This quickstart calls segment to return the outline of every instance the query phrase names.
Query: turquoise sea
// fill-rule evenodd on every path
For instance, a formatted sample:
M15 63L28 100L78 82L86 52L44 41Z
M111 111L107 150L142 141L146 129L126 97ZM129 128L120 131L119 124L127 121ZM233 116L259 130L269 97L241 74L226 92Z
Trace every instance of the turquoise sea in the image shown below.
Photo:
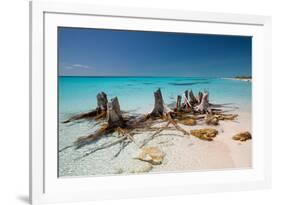
M239 115L238 121L228 121L222 122L217 127L220 133L215 142L211 143L197 139L191 138L176 137L172 132L167 131L165 135L160 135L150 144L159 147L165 154L165 158L166 162L161 165L153 166L152 172L164 172L202 170L232 168L251 167L251 141L243 142L243 144L234 142L231 137L235 134L244 131L251 131L251 94L252 83L243 81L219 78L185 77L58 77L59 117L59 134L58 139L59 151L72 145L79 137L95 133L101 126L91 121L81 121L73 123L62 123L63 121L76 114L95 109L97 105L96 98L97 93L102 91L106 93L109 99L117 96L120 103L121 110L133 113L149 113L152 109L154 105L154 97L153 92L160 87L165 103L169 105L175 103L177 95L182 95L185 90L192 90L196 96L199 91L207 90L209 93L209 99L211 103L218 104L231 103L227 109L230 113ZM104 137L79 149L71 148L58 153L59 161L59 177L106 175L140 173L147 169L147 164L132 157L139 152L139 148L135 143L131 143L122 151L118 157L114 157L120 148L119 144L100 151L87 157L77 161L76 159L82 156L90 150L97 148L105 143L109 143L115 140L116 135L108 135L108 137ZM148 137L151 134L150 131L134 135L138 144ZM199 124L192 128L201 128L205 126ZM191 128L187 126L181 125L185 129L189 130Z
M106 93L109 99L116 96L118 97L120 104L122 110L137 113L147 113L153 108L154 102L153 92L160 87L163 97L166 104L170 104L176 101L177 95L181 94L186 90L192 90L197 95L198 91L202 91L207 90L210 94L210 102L217 103L234 103L242 111L250 111L251 109L252 83L243 81L218 78L186 77L67 77L63 76L58 78L59 104L59 115L72 114L87 111L96 108L96 97L97 93L102 91Z

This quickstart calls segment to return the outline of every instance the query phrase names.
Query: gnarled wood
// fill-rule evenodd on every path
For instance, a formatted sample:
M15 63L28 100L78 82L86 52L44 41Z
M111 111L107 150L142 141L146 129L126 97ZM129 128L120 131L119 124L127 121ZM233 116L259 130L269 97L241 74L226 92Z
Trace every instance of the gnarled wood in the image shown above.
M209 112L209 108L208 95L209 95L208 92L204 92L202 98L201 103L199 105L195 106L194 110L197 112L202 113L207 113Z
M111 98L111 102L108 102L107 105L107 123L105 124L98 130L94 133L87 136L84 136L79 138L73 143L75 144L77 149L80 148L85 145L98 139L104 135L111 133L115 131L115 128L122 127L124 126L124 122L123 118L121 114L120 106L117 97L116 97L112 99Z
M198 103L198 102L195 96L194 95L192 90L190 90L189 95L190 99L190 103L192 106Z
M155 117L161 117L163 115L164 111L164 102L162 96L161 90L159 89L155 92L154 93L154 106L153 110L150 114L150 116Z
M124 120L121 113L119 102L117 97L112 98L110 103L109 101L107 104L107 119L108 125L110 128L123 127L124 125Z
M107 95L103 92L101 92L97 94L97 102L98 108L100 108L102 110L106 110L107 108L107 102L108 104Z
M188 90L186 90L183 95L183 103L182 108L186 110L185 111L189 112L190 111L192 110L192 106L188 98L188 92L189 94Z
M176 107L176 111L181 111L182 107L181 102L182 97L179 95L177 97Z
M76 149L78 149L82 147L87 144L97 140L98 139L104 135L110 133L111 130L109 129L108 124L105 124L101 126L101 128L94 133L87 136L83 136L78 138L74 143L74 144L76 147Z
M105 117L107 106L107 95L103 92L101 92L96 95L97 100L97 105L96 109L93 110L89 112L80 114L73 116L67 120L62 123L67 123L78 120L85 119L91 119L97 116L99 117L96 119L99 119L103 117Z
M201 102L203 97L203 93L200 91L199 90L197 100L200 105Z
M87 118L99 120L100 118L105 119L106 116L106 122L94 133L90 135L81 137L76 140L72 146L68 146L60 150L60 152L66 149L73 147L79 148L98 139L103 136L114 132L118 132L119 138L116 140L103 144L100 146L85 154L83 157L87 156L99 150L113 146L119 143L121 144L120 149L114 157L117 157L128 143L135 142L134 135L138 133L137 130L144 131L156 131L152 135L141 143L141 147L145 145L156 136L166 129L175 129L179 131L184 135L190 135L190 131L183 129L182 125L194 125L197 123L216 124L220 120L234 120L238 115L222 114L223 110L221 109L224 105L209 104L209 92L199 92L197 97L195 97L192 91L186 90L182 96L177 96L176 108L175 106L172 111L164 102L163 97L160 89L157 89L154 93L154 107L151 113L139 116L133 115L127 115L121 112L119 102L117 97L113 98L109 103L107 100L107 95L103 92L97 94L97 108L89 113L83 113L73 117L68 120L68 122L79 119L87 119ZM162 120L168 122L164 127L156 128L152 126ZM201 139L211 140L204 135ZM216 117L216 121L212 120ZM97 122L105 122L101 120Z
M97 115L98 111L97 109L86 113L79 114L71 117L68 119L62 122L64 123L68 123L74 121L83 119L87 119L92 118Z
M84 154L82 157L76 158L76 160L78 160L88 156L96 152L97 151L111 147L122 142L128 138L125 135L124 137L118 138L118 139L114 141L109 143L105 143L98 147L97 147L90 151Z
M149 137L143 141L144 142L140 145L140 149L141 148L146 145L149 141L153 140L155 136L159 134L169 126L171 122L169 120L168 123L163 127L158 128L158 130Z

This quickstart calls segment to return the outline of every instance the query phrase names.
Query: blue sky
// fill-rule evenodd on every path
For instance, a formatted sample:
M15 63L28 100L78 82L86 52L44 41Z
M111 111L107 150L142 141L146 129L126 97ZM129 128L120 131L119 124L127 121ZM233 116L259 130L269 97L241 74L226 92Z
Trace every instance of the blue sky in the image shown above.
M251 37L212 35L184 34L176 33L127 31L96 29L74 28L59 28L58 33L59 61L58 63L60 76L170 76L213 77L231 77L239 75L244 75L251 76L251 52L252 42Z

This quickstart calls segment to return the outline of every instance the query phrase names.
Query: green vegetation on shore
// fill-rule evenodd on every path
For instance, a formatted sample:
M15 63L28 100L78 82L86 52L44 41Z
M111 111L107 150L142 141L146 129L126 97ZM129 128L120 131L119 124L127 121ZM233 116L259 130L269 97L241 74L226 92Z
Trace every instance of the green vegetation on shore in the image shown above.
M251 80L253 78L250 76L237 76L233 77L236 79L240 79Z

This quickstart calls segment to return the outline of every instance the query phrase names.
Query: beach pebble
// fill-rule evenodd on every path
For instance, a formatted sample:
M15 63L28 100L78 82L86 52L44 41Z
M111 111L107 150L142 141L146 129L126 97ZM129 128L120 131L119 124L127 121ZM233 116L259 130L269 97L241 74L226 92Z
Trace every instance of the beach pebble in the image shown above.
M146 147L142 149L141 150L137 158L137 159L148 162L154 165L158 165L162 163L163 159L164 159L165 153L162 151L157 147Z
M233 136L232 138L233 140L246 141L250 139L252 139L252 137L250 133L248 132L242 132L240 133L239 133Z
M188 118L186 119L185 119L181 121L180 122L185 125L192 126L197 124L196 120L192 118Z
M190 133L194 136L198 138L203 140L212 141L214 137L218 134L218 131L216 129L210 128L207 128L203 129L191 130Z
M219 118L215 115L213 116L207 116L205 120L206 124L211 125L218 125L219 123Z

